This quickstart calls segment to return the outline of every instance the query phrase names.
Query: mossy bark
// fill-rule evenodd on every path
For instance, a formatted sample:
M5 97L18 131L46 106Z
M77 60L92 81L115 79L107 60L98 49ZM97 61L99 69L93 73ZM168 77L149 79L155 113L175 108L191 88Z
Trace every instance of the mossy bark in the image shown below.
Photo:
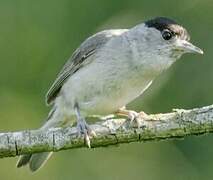
M91 138L91 147L100 147L140 141L163 140L175 138L182 138L189 135L195 135L213 132L213 105L189 110L176 109L172 113L149 115L144 119L140 119L141 127L137 128L130 125L126 119L111 119L104 121L100 121L90 126L96 133L98 136ZM7 157L17 156L17 155L50 151L58 151L68 149L86 147L83 138L78 136L77 129L74 127L68 127L66 128L61 128L49 129L48 131L32 130L17 132L0 133L0 158Z

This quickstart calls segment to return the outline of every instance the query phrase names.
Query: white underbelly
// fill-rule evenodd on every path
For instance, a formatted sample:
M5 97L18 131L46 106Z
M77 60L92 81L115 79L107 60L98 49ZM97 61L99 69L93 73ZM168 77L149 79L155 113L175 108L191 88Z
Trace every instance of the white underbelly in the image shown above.
M150 84L153 78L145 78L137 72L131 71L131 69L125 68L120 69L119 67L114 68L106 67L99 67L99 64L93 65L92 66L88 65L88 67L72 75L62 88L61 93L61 97L58 98L58 103L63 104L65 111L71 113L75 102L78 102L82 112L88 115L97 114L105 114L112 113L116 111L123 106L124 106L133 100L143 92Z
M89 114L107 114L116 112L118 109L126 105L137 97L143 93L146 88L147 87L151 84L151 80L150 83L145 83L142 87L142 84L140 88L136 87L130 87L126 88L121 86L121 89L117 90L107 91L103 91L101 95L94 96L90 101L85 101L79 102L82 109L83 110Z

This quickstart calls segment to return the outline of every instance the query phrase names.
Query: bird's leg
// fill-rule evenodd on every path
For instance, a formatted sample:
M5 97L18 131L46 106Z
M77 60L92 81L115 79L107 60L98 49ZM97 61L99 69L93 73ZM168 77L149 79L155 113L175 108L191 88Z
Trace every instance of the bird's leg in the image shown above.
M75 107L75 111L77 119L77 128L79 136L81 136L83 134L85 142L89 148L91 147L90 144L90 137L92 137L96 136L96 134L90 127L86 122L85 118L81 115L80 110L78 104L76 104Z
M127 118L130 120L130 124L136 123L137 127L140 128L145 120L146 120L148 115L142 111L139 113L135 112L137 111L128 110L124 107L120 108L116 113L118 115L129 117Z

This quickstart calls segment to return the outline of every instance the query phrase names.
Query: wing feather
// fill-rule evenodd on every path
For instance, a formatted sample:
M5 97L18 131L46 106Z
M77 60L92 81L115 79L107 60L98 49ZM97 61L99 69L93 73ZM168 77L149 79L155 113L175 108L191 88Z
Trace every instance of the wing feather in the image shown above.
M63 85L72 74L73 74L84 66L90 63L94 59L92 58L88 58L97 52L97 50L101 48L113 37L121 35L124 32L128 30L126 29L120 29L116 30L108 30L102 31L90 37L83 42L78 49L74 52L70 58L64 66L58 75L56 79L50 88L46 95L46 102L48 105L53 103L55 99L60 91Z

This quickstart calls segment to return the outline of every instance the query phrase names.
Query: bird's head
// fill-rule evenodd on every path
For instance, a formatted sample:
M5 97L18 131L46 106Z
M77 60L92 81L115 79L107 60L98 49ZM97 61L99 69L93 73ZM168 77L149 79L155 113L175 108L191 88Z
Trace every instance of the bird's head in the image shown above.
M191 43L190 42L190 37L186 29L179 24L177 23L173 20L163 17L158 17L144 22L146 31L145 39L147 43L152 50L153 51L160 54L161 55L168 55L172 57L177 58L181 56L182 54L187 53L194 53L203 54L202 50Z

